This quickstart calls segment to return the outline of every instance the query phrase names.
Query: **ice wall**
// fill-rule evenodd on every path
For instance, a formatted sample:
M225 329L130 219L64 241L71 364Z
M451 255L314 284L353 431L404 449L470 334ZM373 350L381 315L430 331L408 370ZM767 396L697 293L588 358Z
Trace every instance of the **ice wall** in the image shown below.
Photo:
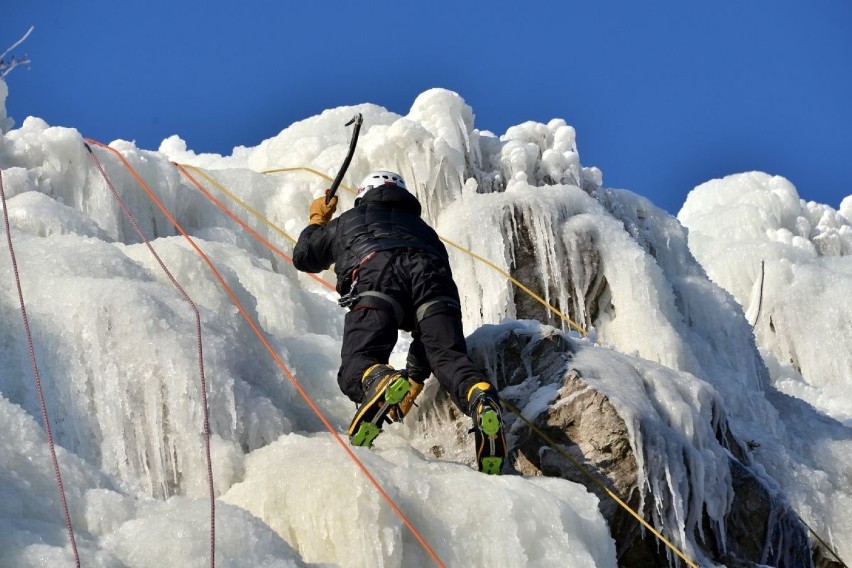
M387 490L447 566L615 566L614 544L603 519L597 512L597 499L578 485L545 478L531 479L510 476L485 479L465 464L431 460L410 447L409 441L390 428L373 450L354 450ZM326 435L305 437L291 433L248 457L244 482L234 485L222 500L247 509L296 546L308 562L340 563L351 567L392 566L433 566L434 562L393 514L354 464ZM532 515L530 503L538 503Z
M850 290L852 270L852 227L847 217L828 206L801 200L792 184L783 178L753 171L711 181L692 190L678 217L689 230L689 247L706 268L711 278L726 289L755 316L755 336L771 377L773 388L767 393L780 418L772 422L784 426L782 439L811 441L789 444L796 457L782 460L774 454L774 443L768 440L756 451L761 461L791 497L798 511L824 535L852 534L852 521L842 509L852 506L847 480L852 462L850 383L852 372L852 334ZM852 550L840 538L834 541L845 558Z
M209 524L203 521L210 516L206 501L175 497L164 501L150 499L118 486L99 467L59 446L58 459L82 565L98 568L112 568L116 566L164 566L179 563L183 566L202 568L209 565ZM0 442L0 565L18 568L75 565L63 520L48 446L41 424L19 406L0 396L0 428L7 433ZM220 565L277 568L306 566L296 551L263 523L242 509L220 502L217 508L218 533L216 544ZM63 423L54 420L54 431L62 431Z
M757 455L774 476L784 479L785 490L798 491L799 506L806 510L826 492L838 488L830 481L816 483L815 490L802 489L794 477L831 480L839 470L831 466L836 447L819 456L787 452L783 446L796 443L801 432L791 433L777 410L782 401L767 399L768 371L774 360L760 357L738 294L712 281L687 245L687 233L676 219L629 191L604 190L600 171L580 164L575 131L561 120L517 125L500 137L473 129L470 110L454 93L436 89L419 96L409 115L380 126L366 135L352 179L359 180L364 167L383 167L390 162L412 180L409 185L424 204L425 215L448 240L487 259L501 271L513 275L561 311L588 329L598 341L626 353L633 353L709 381L722 395L736 435L763 445ZM529 301L495 270L449 244L455 275L461 285L466 331L510 317L535 317L569 330L567 325L535 301ZM731 258L732 273L752 270L736 257ZM822 239L822 247L842 246L832 237ZM338 154L343 156L346 140L338 140ZM841 514L829 522L835 526L845 523ZM785 460L800 464L792 468L782 465ZM337 121L348 118L340 112Z
M845 197L841 202L840 207L838 211L846 220L852 222L852 195Z
M714 280L731 292L742 305L752 308L755 314L755 334L770 368L775 386L783 392L813 403L848 425L852 425L852 391L847 379L852 375L852 294L852 223L829 206L801 200L792 184L784 178L753 172L707 182L692 191L678 216L689 230L689 245ZM815 336L821 337L819 342L812 341Z
M85 566L155 566L181 559L182 565L206 565L206 467L202 449L199 381L193 314L122 213L92 161L79 132L32 118L0 139L0 162L22 282L63 469L69 468L70 506ZM92 147L116 189L167 266L200 308L209 397L216 492L244 509L219 504L217 550L233 566L297 566L316 558L344 565L373 565L376 553L386 566L428 565L419 546L373 490L358 484L346 511L371 510L374 524L354 528L341 513L340 471L348 461L267 354L192 249L109 151ZM383 482L407 488L396 496L410 508L447 561L467 565L488 554L499 567L502 559L526 558L538 565L561 565L567 556L578 566L614 566L614 549L603 520L585 491L565 483L485 480L466 465L450 464L442 473L412 450L399 451L388 434L388 447L365 453ZM277 352L332 423L343 429L351 416L352 404L339 393L335 381L343 316L333 294L260 245L205 199L161 153L144 151L125 141L113 143L213 262ZM4 445L1 474L11 505L0 514L0 523L7 527L0 564L23 566L67 561L70 557L56 501L44 498L35 509L27 501L50 491L52 472L42 456L29 471L21 465L30 452L46 452L34 417L39 416L8 254L0 254L0 346L2 405L32 431L34 440L22 446ZM263 149L228 158L195 157L218 162L210 175L292 236L302 229L309 201L323 189L307 174L262 174L222 162L292 165L271 140ZM349 142L339 118L351 118L351 108L313 124L314 166L339 161L336 149ZM259 220L246 216L248 224L289 254L293 244ZM313 529L340 522L352 537L335 543ZM278 448L296 448L304 458L285 465L270 459ZM525 503L546 500L550 505L531 523ZM457 509L458 488L470 486L465 509ZM377 531L382 546L364 550L361 544ZM501 547L495 547L489 526L506 532ZM494 504L517 512L509 517L493 517ZM378 144L376 164L394 149ZM380 119L387 112L362 106L364 113ZM458 546L459 531L465 531L465 546ZM291 481L282 487L267 478ZM243 511L256 511L265 524ZM87 473L78 475L69 460ZM249 495L236 488L253 486Z
M59 427L59 443L124 481L152 495L199 494L206 490L206 474L202 464L197 355L193 313L125 219L75 130L51 127L32 117L0 141L4 182L12 225L20 252L19 262L46 386ZM241 318L193 251L155 207L113 155L95 147L112 182L145 233L156 238L156 250L201 309L206 370L209 382L214 451L229 464L238 455L270 442L284 432L317 424L309 411L291 400L293 392ZM335 344L342 316L315 282L297 273L290 264L261 247L212 206L159 154L141 151L126 143L116 144L184 227L193 233L241 301L295 371L313 373L311 361L318 358L333 366L339 349ZM18 326L3 325L0 346L5 361L4 392L10 400L38 416L23 336ZM272 208L280 203L278 179L245 171L222 177L232 188L251 187ZM3 322L19 322L17 299L12 286L3 286ZM241 470L221 467L216 478L226 487ZM329 397L334 391L333 383L315 381L314 396ZM0 255L0 270L6 283L13 282L8 254ZM296 223L282 210L269 217L283 225ZM344 417L349 409L331 406ZM300 206L311 198L306 190ZM282 238L266 230L268 239Z
M637 352L643 357L712 381L730 397L731 411L755 412L751 396L761 397L768 378L741 308L732 297L710 281L687 247L686 232L675 219L642 198L626 191L599 190L594 197L575 185L534 186L525 181L510 181L504 193L465 193L442 212L437 228L450 241L490 259L501 271L511 274L581 326L594 332L596 339L625 352ZM463 295L466 323L470 329L506 318L533 317L568 330L573 328L546 307L516 290L497 271L454 247L450 247L454 270Z
M305 165L333 176L349 145L349 132L342 126L356 111L365 114L363 138L344 182L354 186L370 169L400 170L424 205L424 215L448 238L494 263L501 270L529 277L529 284L592 330L592 336L611 348L693 374L715 387L733 416L732 429L760 444L759 460L786 490L810 482L795 495L807 518L849 534L849 492L841 487L846 430L831 430L831 439L803 457L807 429L787 431L776 408L801 417L799 424L815 424L817 418L794 400L767 400L765 374L740 307L705 276L685 247L685 233L675 221L630 192L604 191L600 171L580 165L574 129L560 120L519 125L500 137L474 129L473 112L457 94L438 89L420 95L404 118L371 104L335 109L297 123L255 148L236 148L232 156L196 155L177 137L164 141L157 153L120 141L113 142L205 251L281 357L333 423L345 428L353 408L335 385L342 317L333 294L255 241L205 199L168 160L196 164L293 238L305 224L308 205L328 183L305 171L262 175L261 170ZM61 446L103 480L83 483L88 492L107 489L118 494L93 493L94 503L121 519L98 528L83 524L97 554L107 552L134 566L146 547L202 507L206 470L201 451L198 377L192 313L123 217L76 131L29 118L0 138L0 162L40 359ZM355 495L342 495L335 481L344 464L328 435L270 359L189 246L110 152L94 147L112 181L163 259L201 308L218 494L264 519L293 549L270 537L267 560L235 558L235 565L304 561L369 563L374 560L358 543L374 538L373 527L340 526L335 507L364 512L383 527L376 543L388 565L400 565L402 556L421 558L397 520L364 487ZM611 565L614 555L593 506L569 486L484 479L459 464L424 461L403 438L388 434L374 453L363 453L389 485L405 487L421 500L473 485L490 499L462 498L464 512L436 500L439 515L426 515L415 497L407 502L448 557L466 564L490 542L485 533L465 534L471 550L447 550L462 528L489 521L494 502L513 513L502 516L508 536L501 543L505 558L525 557L556 566L567 553L581 565ZM466 330L518 316L518 293L497 271L448 245L463 297ZM16 298L9 286L0 288L2 392L10 407L37 416L22 333L8 322L18 322ZM292 243L261 221L241 214L254 229L289 254ZM0 254L0 282L12 282L8 257ZM236 519L234 531L255 539L253 524ZM541 516L533 520L519 513L531 504ZM329 545L328 534L342 534L346 545ZM541 530L551 536L545 544L533 544ZM174 540L179 548L203 531ZM351 207L351 195L341 193L341 208ZM304 468L317 472L309 479L299 474Z

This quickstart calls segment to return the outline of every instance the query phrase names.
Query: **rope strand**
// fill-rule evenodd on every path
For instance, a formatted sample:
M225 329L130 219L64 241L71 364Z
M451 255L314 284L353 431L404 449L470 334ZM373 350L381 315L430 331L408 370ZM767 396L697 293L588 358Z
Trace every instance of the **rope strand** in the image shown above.
M555 451L567 459L592 482L599 487L613 500L653 534L659 540L682 559L691 568L699 568L697 564L690 560L685 554L645 520L576 459L563 449L548 435L523 415L521 410L508 401L501 397L501 402L505 406L531 429Z
M556 451L566 457L582 472L605 491L616 503L622 507L647 528L662 542L679 556L692 568L699 568L687 556L655 529L619 497L571 456L563 451L542 431L526 419L516 407L507 401L501 399L505 406L527 424L547 443ZM482 257L441 237L443 240L469 254L474 258L484 262L517 284L526 292L547 306L545 301L533 293L526 287L516 281L497 267ZM303 170L320 175L325 178L329 177L308 168L284 168L277 170L273 170L269 172ZM586 336L585 331L553 307L549 306L553 311L565 319ZM217 201L217 205L222 206ZM349 188L341 186L348 190Z
M334 438L354 462L413 535L437 565L446 568L436 553L392 499L338 433L327 418L293 375L272 347L268 340L209 258L174 218L135 170L117 150L94 140L86 139L91 143L109 150L118 158L151 199L199 255L212 273L277 365L285 374L299 394L321 421Z
M12 240L6 200L2 179L2 170L0 170L0 200L2 200L4 224L6 231L7 240L17 289L28 349L32 366L36 389L41 409L43 423L50 451L52 463L67 531L75 560L76 567L80 568L80 559L63 484L53 436L49 420L48 413L42 386L22 290L21 282Z
M579 324L575 322L559 310L550 304L540 296L492 262L464 247L440 235L441 241L482 262L497 272L502 276L514 284L523 291L566 323L584 336L588 336L588 332ZM314 169L307 167L291 167L287 168L281 168L264 170L260 173L266 174L284 172L304 171L331 181L331 177ZM355 194L356 190L344 184L339 185L351 194Z
M571 461L585 475L598 485L618 504L624 508L644 526L650 530L656 537L679 556L691 567L698 567L650 525L621 499L571 456L565 452L541 430L531 423L522 415L521 411L506 401L501 399L506 406L523 421L529 425L533 430L538 435L556 451ZM520 282L488 260L479 255L441 236L442 241L452 246L489 266L559 317L584 336L588 336L588 332L579 325ZM238 203L250 211L261 220L280 232L270 221L262 216L194 166L190 166L208 179ZM289 167L266 170L260 172L266 174L284 172L304 171L331 181L331 177L314 169L307 167ZM834 550L806 523L799 517L811 533L842 566L847 567ZM343 189L354 194L356 190L344 184L340 184Z
M222 203L214 197L181 165L173 162L173 165L186 176L199 191L227 215L273 252L287 261L293 265L293 259L284 253L250 227L240 219ZM265 220L261 215L246 205L214 180L201 171L191 166L188 166L196 171L222 190L227 194L242 204L259 217ZM336 287L314 274L307 275L330 290L334 291ZM292 240L291 237L266 220L267 223L285 237Z
M194 314L196 331L198 362L202 400L203 424L203 436L206 462L210 512L210 567L215 568L215 497L210 442L209 409L205 374L203 360L203 350L200 313L195 303L184 289L177 281L140 228L135 218L122 200L90 146L85 144L86 148L100 173L110 190L115 200L129 220L135 232L144 243L172 284L190 306Z

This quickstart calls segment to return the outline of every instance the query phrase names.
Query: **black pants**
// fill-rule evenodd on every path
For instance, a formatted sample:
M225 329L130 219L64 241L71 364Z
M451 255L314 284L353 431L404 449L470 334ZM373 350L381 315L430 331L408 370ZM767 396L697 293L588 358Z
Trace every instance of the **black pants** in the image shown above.
M355 292L375 291L391 296L402 309L400 320L391 303L373 296L364 296L345 317L344 332L341 354L342 362L338 377L340 388L354 402L362 400L361 379L366 369L377 363L387 363L398 338L398 329L411 331L413 337L406 366L412 378L421 382L433 373L462 411L467 413L466 392L473 384L485 380L485 373L475 366L468 357L458 302L458 292L448 264L441 258L425 252L406 249L380 252L360 267ZM455 300L437 302L428 309L418 322L416 317L416 310L428 302L442 297Z

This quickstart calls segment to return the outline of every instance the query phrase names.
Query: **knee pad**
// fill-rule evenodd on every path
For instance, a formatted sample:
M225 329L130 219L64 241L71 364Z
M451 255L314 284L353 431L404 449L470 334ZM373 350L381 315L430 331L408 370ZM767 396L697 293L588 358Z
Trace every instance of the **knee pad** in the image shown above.
M405 314L402 306L399 302L389 295L376 291L366 291L358 293L356 302L352 305L351 309L376 309L390 311L394 314L398 327L402 322Z

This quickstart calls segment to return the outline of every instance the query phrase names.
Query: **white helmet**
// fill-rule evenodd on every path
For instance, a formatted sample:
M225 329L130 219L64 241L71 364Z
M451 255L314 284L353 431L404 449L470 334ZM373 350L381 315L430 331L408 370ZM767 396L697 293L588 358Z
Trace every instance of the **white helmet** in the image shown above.
M395 185L407 191L407 187L402 177L396 173L388 171L374 171L366 176L359 186L355 200L360 200L370 189L387 184L391 185Z

